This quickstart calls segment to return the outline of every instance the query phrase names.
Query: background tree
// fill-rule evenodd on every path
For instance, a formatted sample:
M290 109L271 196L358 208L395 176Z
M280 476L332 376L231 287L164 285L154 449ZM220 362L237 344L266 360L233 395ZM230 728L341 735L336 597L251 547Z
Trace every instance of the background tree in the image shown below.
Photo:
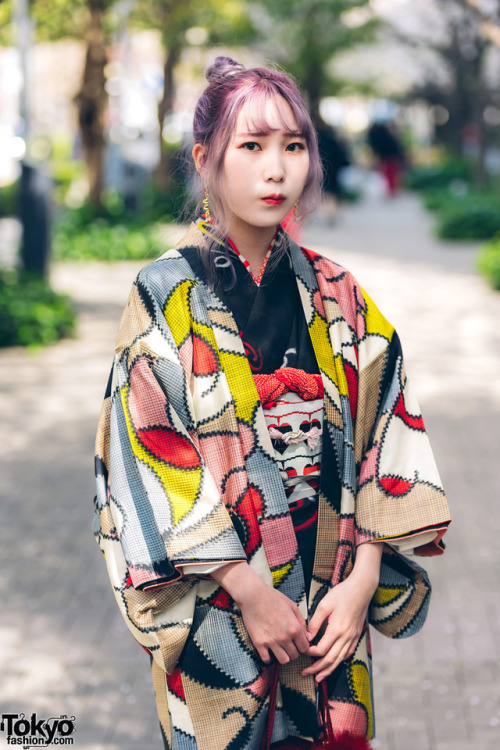
M415 24L405 30L398 26L393 26L393 35L403 43L415 49L427 49L434 53L437 65L445 72L445 77L440 80L435 74L435 68L428 67L422 83L411 90L408 96L414 98L419 97L434 105L442 106L449 116L436 125L436 136L457 155L463 155L464 140L469 139L476 143L476 183L483 184L486 178L485 156L492 134L487 122L487 107L496 107L500 101L500 88L487 73L494 54L499 57L491 30L495 25L491 17L485 26L485 16L479 13L476 0L449 0L445 3L434 1L419 11L427 15L427 22Z
M112 17L109 12L116 0L31 0L29 10L34 27L34 42L55 41L69 37L84 41L86 46L85 60L79 92L75 98L78 114L79 129L88 171L89 189L89 196L92 203L100 206L103 184L103 171L105 149L104 114L107 104L104 69L107 61L106 49L109 42L112 25ZM12 0L4 0L0 5L0 21L4 20L4 27L0 36L0 43L12 44L16 34L12 32Z
M365 43L371 40L378 23L369 9L369 0L273 0L272 3L263 2L261 7L264 17L267 16L271 23L260 22L261 27L267 29L268 44L267 48L273 59L279 62L300 81L308 96L311 114L315 117L319 114L319 104L322 97L336 94L345 85L345 81L338 80L330 71L330 63L336 55L358 44Z
M105 136L105 114L108 98L105 88L105 67L107 63L107 48L110 42L114 18L110 12L117 0L32 0L32 14L36 27L38 40L54 41L63 38L71 37L84 40L86 48L85 58L80 87L74 101L78 112L78 123L87 169L89 188L89 200L95 207L100 207L104 181L104 168L106 141Z
M172 154L164 146L162 132L166 117L172 112L175 98L175 70L184 49L190 46L188 31L195 29L201 32L200 38L202 46L226 45L243 46L255 38L256 31L250 20L247 8L240 0L139 0L131 17L131 25L136 28L152 28L160 31L163 47L165 52L164 67L163 93L158 108L158 114L160 137L160 161L156 171L157 186L163 190L169 190L172 180Z

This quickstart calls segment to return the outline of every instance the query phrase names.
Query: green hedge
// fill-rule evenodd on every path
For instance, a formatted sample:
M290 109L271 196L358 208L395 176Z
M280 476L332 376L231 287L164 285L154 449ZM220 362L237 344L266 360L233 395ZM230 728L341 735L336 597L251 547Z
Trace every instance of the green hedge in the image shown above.
M18 215L18 200L19 182L17 181L8 185L0 187L0 218L12 217Z
M97 260L109 261L153 259L159 256L164 249L161 240L161 234L164 228L155 226L147 227L118 224L112 225L99 218L84 228L76 229L71 222L61 221L58 225L53 238L52 252L54 260L76 260L80 261Z
M53 238L53 256L55 260L101 260L106 261L156 259L165 249L163 239L166 225L174 221L183 209L187 197L182 188L178 187L168 193L159 193L148 186L140 196L138 212L134 212L127 209L122 195L116 191L109 191L105 194L102 207L97 209L87 203L77 208L69 209L61 209L56 220Z
M18 345L25 346L53 343L61 338L74 335L76 318L74 309L68 297L55 292L44 278L18 269L0 270L0 347L14 346Z
M484 245L479 252L476 261L478 271L486 277L494 289L500 290L500 237L499 237Z
M459 240L475 240L490 239L500 232L500 200L496 206L489 201L472 200L468 201L462 199L446 205L438 214L437 231L438 237L442 239Z
M408 172L405 179L406 185L409 189L421 191L433 190L447 188L452 182L461 182L468 183L472 181L473 177L473 167L470 162L464 160L455 159L448 160L439 165L431 166L424 166L412 167Z

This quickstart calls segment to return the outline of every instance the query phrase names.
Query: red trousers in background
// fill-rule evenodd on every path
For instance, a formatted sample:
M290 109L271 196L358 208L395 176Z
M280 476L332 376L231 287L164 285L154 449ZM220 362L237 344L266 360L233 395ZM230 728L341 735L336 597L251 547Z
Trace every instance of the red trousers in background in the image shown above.
M392 196L396 195L401 185L401 181L403 166L401 160L395 157L389 157L380 160L380 170L385 180L388 194Z

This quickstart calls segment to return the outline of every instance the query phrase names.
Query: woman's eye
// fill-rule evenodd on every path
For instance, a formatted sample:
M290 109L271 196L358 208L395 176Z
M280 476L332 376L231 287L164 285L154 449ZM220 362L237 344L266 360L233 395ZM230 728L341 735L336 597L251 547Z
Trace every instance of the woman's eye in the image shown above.
M288 144L287 149L288 150L293 152L301 150L305 150L305 146L304 143L300 142L296 142Z
M243 148L250 151L254 151L260 148L259 144L255 142L247 142L242 144L241 148Z

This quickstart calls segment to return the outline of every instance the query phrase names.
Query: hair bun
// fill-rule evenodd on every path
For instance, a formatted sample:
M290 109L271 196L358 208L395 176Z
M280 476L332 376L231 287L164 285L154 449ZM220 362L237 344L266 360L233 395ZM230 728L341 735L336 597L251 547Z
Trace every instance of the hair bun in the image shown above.
M228 57L222 56L218 56L212 64L206 69L206 78L210 83L220 81L226 77L238 74L245 69L243 65Z

